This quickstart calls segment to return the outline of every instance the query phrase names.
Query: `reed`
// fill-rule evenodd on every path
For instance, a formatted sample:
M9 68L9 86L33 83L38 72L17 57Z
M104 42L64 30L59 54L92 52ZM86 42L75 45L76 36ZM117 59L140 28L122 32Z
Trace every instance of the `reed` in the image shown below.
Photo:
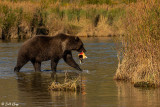
M58 91L79 91L77 92L81 91L81 76L80 75L74 78L69 78L69 76L67 72L65 72L65 76L64 81L65 82L61 83L55 81L49 86L49 90Z
M91 3L88 1L79 0L79 2L72 0L72 3L70 0L61 2L57 0L50 0L30 1L31 0L26 1L22 1L18 0L14 1L7 0L9 1L4 1L0 0L0 35L1 39L12 39L16 38L19 39L29 38L36 35L37 29L42 27L49 31L49 35L53 36L56 33L62 32L79 36L101 36L116 35L120 35L124 32L122 32L122 27L119 26L119 23L125 12L125 6L127 6L123 4L121 5L115 5L107 4L107 0L102 1L104 2L99 3L99 1L95 2L96 3Z
M114 77L114 79L119 80L128 80L135 84L135 86L152 86L156 87L160 86L160 65L160 35L160 26L159 28L160 22L160 10L159 5L160 7L160 2L157 0L153 0L151 1L138 1L137 3L130 5L127 11L127 14L125 20L124 18L125 24L126 33L122 38L122 47L119 52L119 58L119 62L117 71ZM120 55L121 53L123 55L121 56ZM122 61L121 58L122 56Z

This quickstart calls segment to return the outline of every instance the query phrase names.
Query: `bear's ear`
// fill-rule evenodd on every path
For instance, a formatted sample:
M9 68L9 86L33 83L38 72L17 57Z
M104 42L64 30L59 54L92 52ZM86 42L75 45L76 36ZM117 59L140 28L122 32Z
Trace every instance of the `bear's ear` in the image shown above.
M75 40L78 41L79 41L79 37L75 36Z

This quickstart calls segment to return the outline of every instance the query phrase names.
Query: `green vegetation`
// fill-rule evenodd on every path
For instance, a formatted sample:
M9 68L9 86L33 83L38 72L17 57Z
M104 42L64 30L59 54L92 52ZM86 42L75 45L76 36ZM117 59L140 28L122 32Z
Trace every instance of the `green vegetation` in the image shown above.
M144 1L136 0L13 0L0 0L0 39L6 39L19 38L17 39L29 38L36 35L38 28L49 29L49 35L52 36L60 32L66 33L78 36L93 37L110 36L117 35L122 42L122 48L120 48L118 56L119 61L118 68L116 74L114 78L117 80L128 80L135 84L140 83L149 84L153 84L144 86L160 86L160 50L160 4L159 0L142 0Z
M115 79L120 80L129 80L137 86L141 85L142 86L156 86L156 87L160 86L160 57L160 6L160 2L157 0L154 0L150 1L142 1L135 4L130 5L130 6L127 11L126 18L124 19L125 23L126 34L122 37L122 46L121 50L122 54L122 61L119 60L119 63L117 71L115 77Z
M134 3L138 1L136 0L6 0L4 1L12 2L16 3L19 2L31 2L35 3L40 2L55 3L60 3L62 5L70 4L71 3L83 5L88 4L107 4L112 5L120 3L124 3L128 4L129 3ZM4 0L2 0L3 2Z
M121 19L121 17L123 17L125 13L125 9L126 5L123 4L120 6L115 3L111 2L111 0L104 0L100 1L96 0L79 0L79 2L78 2L74 0L62 0L61 2L57 0L26 0L21 0L11 1L13 0L4 1L2 0L0 3L0 37L3 39L10 39L14 38L21 39L29 38L36 35L37 29L42 28L48 29L49 31L49 35L54 35L57 33L61 32L75 35L80 36L102 36L115 35L119 35L123 34L123 30L119 25L119 23ZM123 3L122 1L120 4Z

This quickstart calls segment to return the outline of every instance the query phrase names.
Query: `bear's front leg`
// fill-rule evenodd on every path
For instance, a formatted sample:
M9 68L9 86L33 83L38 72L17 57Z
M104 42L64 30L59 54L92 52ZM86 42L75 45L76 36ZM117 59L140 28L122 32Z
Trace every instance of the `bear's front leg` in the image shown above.
M67 52L63 57L64 61L69 65L74 68L80 71L82 71L82 70L79 66L74 60L72 56L71 52Z
M54 72L56 72L58 61L59 63L59 58L53 58L55 59L51 59L51 70Z

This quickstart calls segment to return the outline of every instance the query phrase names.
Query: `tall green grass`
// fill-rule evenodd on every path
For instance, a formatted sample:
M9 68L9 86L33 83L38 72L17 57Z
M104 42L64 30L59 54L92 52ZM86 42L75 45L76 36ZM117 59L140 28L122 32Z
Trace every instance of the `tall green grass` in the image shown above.
M37 29L41 28L48 29L49 31L49 35L53 35L56 33L60 32L67 33L79 36L101 36L116 35L120 34L119 31L121 28L117 22L122 18L125 12L125 5L120 6L116 5L115 6L111 6L101 3L94 4L86 3L87 4L82 3L76 4L78 3L73 0L70 4L71 0L61 2L54 0L44 0L46 1L41 0L36 2L34 0L32 1L20 1L16 0L18 1L1 1L0 4L0 20L1 18L0 25L0 32L1 36L0 36L2 39L19 38L17 39L29 38L36 35L37 31ZM115 34L115 27L117 32ZM85 2L80 0L79 2Z

